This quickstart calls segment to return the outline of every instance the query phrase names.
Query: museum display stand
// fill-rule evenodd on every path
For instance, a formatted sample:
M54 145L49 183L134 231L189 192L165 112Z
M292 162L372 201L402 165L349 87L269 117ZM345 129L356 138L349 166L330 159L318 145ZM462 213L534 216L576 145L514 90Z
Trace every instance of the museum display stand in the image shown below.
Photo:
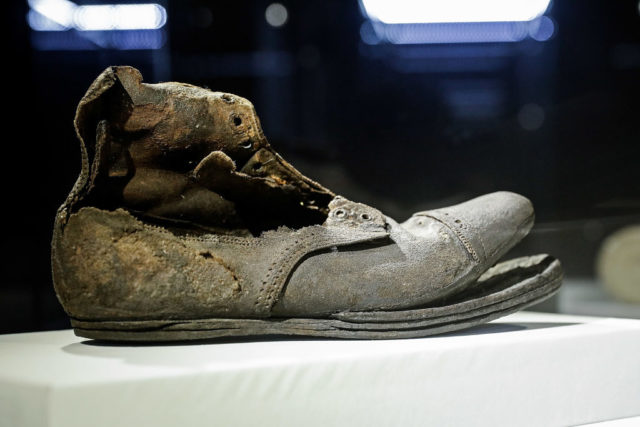
M640 320L570 316L522 312L466 331L422 339L359 341L320 339L229 339L187 344L144 345L101 343L77 337L69 330L0 336L0 426L30 426L326 426L568 426L623 419L610 425L640 425L640 404Z

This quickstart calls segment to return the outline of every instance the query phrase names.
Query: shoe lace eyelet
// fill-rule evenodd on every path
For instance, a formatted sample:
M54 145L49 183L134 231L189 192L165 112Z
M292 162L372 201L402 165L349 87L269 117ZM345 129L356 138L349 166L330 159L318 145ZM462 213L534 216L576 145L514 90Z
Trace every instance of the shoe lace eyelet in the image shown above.
M360 218L363 220L367 221L371 220L371 216L369 214L363 213L361 215L360 213Z
M334 216L338 218L343 218L347 215L346 214L345 210L341 209L338 209L334 211Z

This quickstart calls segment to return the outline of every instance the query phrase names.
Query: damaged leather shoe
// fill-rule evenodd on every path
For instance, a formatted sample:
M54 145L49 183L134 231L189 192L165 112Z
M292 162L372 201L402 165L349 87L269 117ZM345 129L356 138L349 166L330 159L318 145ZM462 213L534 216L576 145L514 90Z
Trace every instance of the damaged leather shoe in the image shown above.
M559 262L546 254L494 264L532 228L534 211L528 199L510 192L493 193L452 207L417 213L402 225L369 206L344 199L300 173L273 150L263 134L252 104L243 98L179 83L144 84L138 71L130 67L110 67L97 78L79 104L74 125L81 143L82 169L74 188L57 213L52 244L52 265L55 290L78 336L110 340L157 341L257 335L301 335L364 339L418 337L470 327L513 312L550 296L560 287L561 273Z

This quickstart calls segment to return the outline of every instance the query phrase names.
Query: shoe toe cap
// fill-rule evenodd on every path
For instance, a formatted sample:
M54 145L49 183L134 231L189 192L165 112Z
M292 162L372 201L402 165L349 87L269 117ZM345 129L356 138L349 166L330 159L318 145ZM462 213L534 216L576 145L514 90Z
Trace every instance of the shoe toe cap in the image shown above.
M450 228L463 243L474 260L481 263L486 262L495 262L526 235L532 227L534 219L534 212L532 204L527 198L513 192L494 192L451 207L417 213L414 217L427 216L442 222ZM411 232L413 221L408 220L405 227Z

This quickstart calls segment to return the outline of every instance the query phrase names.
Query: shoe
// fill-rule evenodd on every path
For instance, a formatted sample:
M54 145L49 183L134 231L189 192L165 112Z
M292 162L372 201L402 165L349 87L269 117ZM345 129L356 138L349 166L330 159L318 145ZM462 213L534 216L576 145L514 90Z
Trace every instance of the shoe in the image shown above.
M500 317L547 298L559 289L562 274L559 262L546 254L494 264L528 232L533 224L533 207L526 198L509 192L492 193L455 206L417 213L402 225L369 206L340 197L298 172L269 146L251 102L236 96L178 83L144 84L138 71L130 67L110 67L97 78L79 104L74 125L81 143L82 165L80 177L56 215L52 244L52 267L55 290L78 336L97 339L125 341L166 341L217 338L226 336L297 335L365 339L419 337L467 328Z

